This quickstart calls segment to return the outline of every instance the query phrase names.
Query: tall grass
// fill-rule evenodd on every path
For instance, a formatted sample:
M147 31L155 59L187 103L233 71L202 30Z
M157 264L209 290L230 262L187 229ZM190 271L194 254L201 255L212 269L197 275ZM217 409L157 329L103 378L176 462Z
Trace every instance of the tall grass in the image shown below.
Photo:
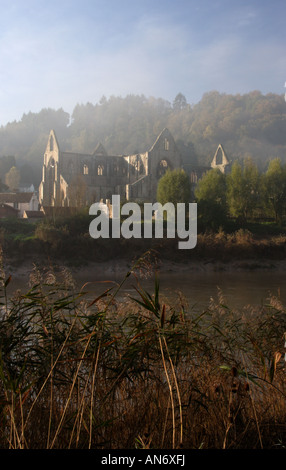
M181 297L171 303L161 298L159 281L155 275L153 293L146 292L139 274L146 265L146 259L140 259L123 279L121 284L102 289L102 294L93 300L89 299L88 284L78 291L69 273L65 270L56 274L50 269L45 273L35 269L30 278L30 286L25 292L13 291L13 279L2 274L1 287L0 352L0 448L26 448L100 448L277 448L286 446L286 401L284 349L284 334L286 330L285 308L276 298L260 308L248 307L237 313L225 305L222 294L210 301L209 308L199 315L193 313ZM134 295L122 300L116 298L126 279L134 279Z

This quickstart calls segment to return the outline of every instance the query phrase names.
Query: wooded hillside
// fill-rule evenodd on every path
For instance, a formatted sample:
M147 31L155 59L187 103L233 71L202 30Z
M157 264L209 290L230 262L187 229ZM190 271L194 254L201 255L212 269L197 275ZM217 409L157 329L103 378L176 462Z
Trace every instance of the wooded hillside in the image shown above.
M187 102L183 94L179 93L172 103L161 98L130 95L123 97L111 96L108 100L104 97L96 104L89 103L76 105L71 116L62 109L44 109L37 113L24 114L21 120L12 122L0 128L0 178L4 183L8 160L21 170L21 185L33 183L37 187L41 178L41 168L49 131L54 128L62 149L88 153L93 151L100 140L109 154L131 154L148 150L162 129L167 127L173 135L182 154L184 162L193 165L209 165L219 143L223 145L230 160L243 159L250 156L257 163L261 170L265 170L270 159L280 157L282 161L286 161L286 119L285 115L286 105L283 95L270 94L264 95L257 91L242 95L229 95L212 91L203 95L201 101L193 106Z

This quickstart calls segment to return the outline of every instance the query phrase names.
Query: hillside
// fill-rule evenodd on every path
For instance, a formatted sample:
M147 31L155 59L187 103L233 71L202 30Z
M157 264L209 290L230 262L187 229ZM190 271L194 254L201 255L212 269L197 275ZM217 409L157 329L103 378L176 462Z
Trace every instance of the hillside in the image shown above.
M194 105L187 103L183 94L179 93L172 103L160 98L130 95L123 98L112 96L108 99L104 97L96 104L89 103L76 105L71 116L63 110L44 109L37 113L24 114L21 120L12 122L0 128L0 179L4 180L7 169L7 160L21 169L21 184L39 184L41 176L42 159L50 129L55 129L62 149L82 152L92 152L100 140L109 154L129 154L148 150L161 130L166 127L171 131L182 154L184 163L192 165L205 165L209 164L219 143L222 143L228 156L232 160L251 156L263 171L271 158L280 157L283 161L286 156L285 110L286 106L283 95L270 94L264 95L257 90L244 95L229 95L212 91L203 95L201 101Z

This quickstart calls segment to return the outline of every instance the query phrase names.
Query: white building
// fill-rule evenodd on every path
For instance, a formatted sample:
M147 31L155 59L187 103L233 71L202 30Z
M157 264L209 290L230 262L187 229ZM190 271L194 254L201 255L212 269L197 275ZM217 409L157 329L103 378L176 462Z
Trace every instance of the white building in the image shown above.
M19 192L17 193L0 193L0 204L4 204L14 208L14 209L18 210L18 217L22 218L25 211L39 211L39 201L37 196L35 193L27 192Z

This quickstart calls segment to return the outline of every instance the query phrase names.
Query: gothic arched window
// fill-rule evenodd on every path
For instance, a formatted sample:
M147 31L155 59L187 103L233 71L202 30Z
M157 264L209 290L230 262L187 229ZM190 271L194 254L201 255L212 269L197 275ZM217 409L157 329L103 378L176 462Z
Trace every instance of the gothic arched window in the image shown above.
M170 168L171 169L168 163L165 159L162 159L159 163L157 167L157 177L160 178L164 175L168 168Z
M49 167L54 168L55 166L55 162L54 158L50 158L49 163Z
M97 172L98 176L102 176L103 175L104 167L103 165L98 165Z

